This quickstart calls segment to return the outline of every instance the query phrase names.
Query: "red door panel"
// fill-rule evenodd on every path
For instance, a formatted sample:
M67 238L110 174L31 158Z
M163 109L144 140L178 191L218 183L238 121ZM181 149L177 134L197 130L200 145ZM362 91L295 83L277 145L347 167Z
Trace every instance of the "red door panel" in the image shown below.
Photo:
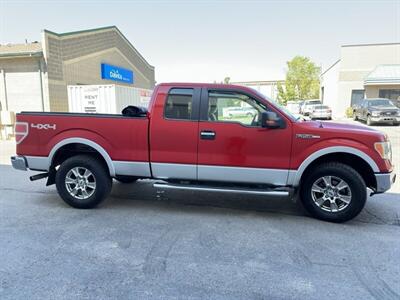
M198 165L205 165L228 166L261 168L284 169L288 169L289 167L291 148L291 127L287 126L285 129L269 129L244 126L238 123L220 122L210 122L204 121L199 123L199 132L204 131L211 131L215 132L215 139L204 140L199 138L199 146Z

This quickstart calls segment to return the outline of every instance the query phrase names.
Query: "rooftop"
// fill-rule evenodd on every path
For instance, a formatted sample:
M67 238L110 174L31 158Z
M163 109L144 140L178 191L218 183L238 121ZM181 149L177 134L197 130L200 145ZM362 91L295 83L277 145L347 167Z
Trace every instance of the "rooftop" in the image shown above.
M381 46L396 45L400 45L400 43L392 42L394 43L376 43L360 44L351 44L343 45L340 47L352 47L369 46Z
M31 43L15 44L10 44L0 45L0 57L11 56L30 56L40 54L42 53L42 47L41 43L37 42L36 42Z

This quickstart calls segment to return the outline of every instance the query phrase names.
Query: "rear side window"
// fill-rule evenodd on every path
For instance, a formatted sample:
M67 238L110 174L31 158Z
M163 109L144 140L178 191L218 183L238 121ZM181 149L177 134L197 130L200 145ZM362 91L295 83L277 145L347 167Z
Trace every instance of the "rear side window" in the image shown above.
M193 89L183 89L175 88L171 89L168 95L165 107L165 118L171 119L186 120L190 120L191 118L193 103Z

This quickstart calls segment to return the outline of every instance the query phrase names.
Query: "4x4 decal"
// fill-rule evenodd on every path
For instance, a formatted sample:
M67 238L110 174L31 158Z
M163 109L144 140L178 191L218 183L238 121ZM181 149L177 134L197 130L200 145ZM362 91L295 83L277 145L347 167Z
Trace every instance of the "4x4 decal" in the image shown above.
M51 129L56 130L56 124L31 124L31 128L35 128L40 130L44 129L45 130Z

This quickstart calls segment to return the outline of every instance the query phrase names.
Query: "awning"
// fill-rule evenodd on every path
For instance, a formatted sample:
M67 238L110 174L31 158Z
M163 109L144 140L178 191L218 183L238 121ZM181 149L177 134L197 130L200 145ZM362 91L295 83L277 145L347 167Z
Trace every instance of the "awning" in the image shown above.
M380 65L376 66L376 68L364 78L364 85L391 85L400 84L400 64L396 65Z

